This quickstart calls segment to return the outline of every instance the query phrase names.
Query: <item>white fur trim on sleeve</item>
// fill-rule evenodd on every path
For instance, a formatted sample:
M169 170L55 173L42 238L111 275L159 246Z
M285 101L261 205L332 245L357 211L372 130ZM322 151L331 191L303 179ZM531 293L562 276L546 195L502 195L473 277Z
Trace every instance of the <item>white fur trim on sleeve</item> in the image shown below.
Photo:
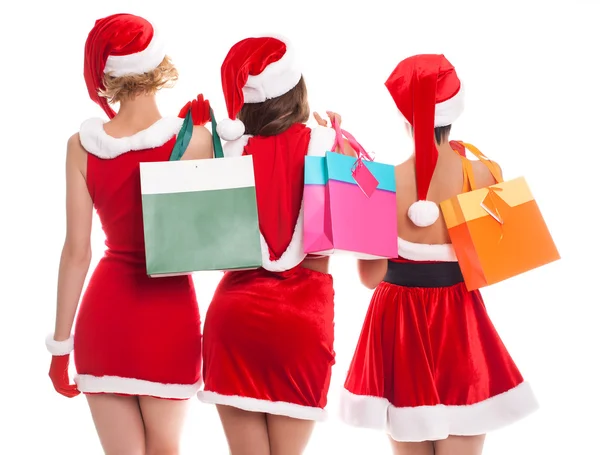
M224 157L228 158L237 157L241 157L244 151L244 149L247 144L249 140L252 136L250 135L244 135L238 139L231 141L225 142L223 149L223 153Z
M120 77L130 74L142 74L150 71L158 67L166 55L165 46L160 36L154 28L153 37L146 48L142 51L133 54L120 56L109 55L104 69L104 73L110 73L111 76Z
M183 119L176 117L166 117L159 120L146 129L139 132L131 136L116 138L108 135L104 129L104 121L99 118L94 118L87 120L81 125L79 135L81 144L86 151L102 159L112 159L127 152L132 151L151 149L161 146L177 135L181 128L183 123Z
M461 81L460 88L456 95L446 101L436 104L435 109L435 114L434 127L439 127L451 125L453 123L460 117L464 109L464 98L465 98L463 85Z
M46 347L49 352L54 356L61 356L69 354L73 351L74 347L74 342L73 335L66 340L62 341L58 341L54 340L54 334L49 334L46 339Z
M295 50L288 40L284 37L277 35L270 34L265 36L271 37L283 42L286 46L286 51L281 59L266 66L264 70L258 75L249 75L246 83L243 89L244 103L259 103L269 99L278 97L286 93L295 87L299 82L302 75L295 58Z
M274 261L270 260L270 253L267 243L262 234L260 236L261 243L262 261L263 268L272 272L283 272L292 269L301 263L306 257L304 250L303 228L304 224L304 211L302 203L297 221L292 238L286 250L278 260Z
M324 127L319 125L312 129L307 154L309 156L318 156L322 157L325 156L326 152L332 150L335 140L335 132L332 128Z

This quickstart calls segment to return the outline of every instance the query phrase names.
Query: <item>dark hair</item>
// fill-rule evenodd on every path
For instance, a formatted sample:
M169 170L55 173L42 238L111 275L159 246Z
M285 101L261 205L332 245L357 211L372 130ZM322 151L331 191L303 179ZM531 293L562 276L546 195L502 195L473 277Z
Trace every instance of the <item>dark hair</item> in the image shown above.
M299 82L293 89L278 97L267 100L261 103L250 103L244 104L237 117L245 126L245 134L256 136L273 136L281 133L285 131L294 123L304 123L308 121L310 115L310 111L307 99L307 90L303 77L301 77Z
M448 125L446 126L438 127L434 128L434 132L436 141L439 146L444 140L444 142L448 140L450 134L451 126L452 125Z

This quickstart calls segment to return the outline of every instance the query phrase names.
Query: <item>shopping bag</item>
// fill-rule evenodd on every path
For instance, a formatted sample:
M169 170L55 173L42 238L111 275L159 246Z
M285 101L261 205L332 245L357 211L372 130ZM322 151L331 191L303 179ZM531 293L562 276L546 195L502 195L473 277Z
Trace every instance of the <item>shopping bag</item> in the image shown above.
M472 153L488 167L497 183L485 188L476 188L471 162L467 158L463 158L465 176L472 191L461 194L441 203L441 208L458 261L468 289L475 290L499 282L560 259L558 251L538 206L524 177L504 181L498 166L487 158L473 144L459 143Z
M332 150L326 152L325 157L309 156L305 158L304 214L304 249L307 254L329 255L340 252L350 253L354 256L363 259L394 258L398 256L397 241L397 212L395 174L393 166L376 162L370 156L351 134L342 129L334 122L336 133L336 140ZM356 152L358 157L348 156L335 152L337 146L342 147L344 135Z
M190 110L186 116L169 161L140 163L140 170L147 273L151 276L165 276L185 274L198 271L218 271L257 268L261 266L261 251L252 156L224 158L220 139L217 135L214 115L211 110L212 131L215 159L197 160L180 160L191 138L193 126Z

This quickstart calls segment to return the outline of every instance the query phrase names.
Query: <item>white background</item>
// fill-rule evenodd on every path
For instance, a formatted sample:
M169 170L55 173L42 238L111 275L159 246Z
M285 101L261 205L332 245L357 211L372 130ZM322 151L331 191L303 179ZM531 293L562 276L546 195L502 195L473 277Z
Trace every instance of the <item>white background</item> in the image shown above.
M563 257L561 261L483 291L492 318L525 377L534 384L542 409L528 419L488 436L486 454L600 453L597 443L599 397L598 258L598 189L600 94L597 71L600 9L597 1L568 1L468 2L389 1L348 2L334 1L175 1L162 2L107 0L101 2L37 0L12 4L0 14L2 138L0 169L0 227L2 235L0 286L0 393L0 454L101 454L101 449L83 396L68 400L55 393L47 376L50 357L44 349L44 336L53 328L57 267L64 234L64 168L66 141L85 118L104 115L88 98L82 74L84 41L95 19L118 12L132 12L154 21L169 42L170 52L182 75L176 88L159 95L163 115L176 115L185 102L201 92L211 100L219 118L226 115L220 87L220 63L234 41L252 34L281 33L294 41L304 68L312 110L341 112L345 126L382 162L398 163L411 152L399 115L383 83L400 59L415 53L444 53L456 67L467 89L467 110L453 129L453 138L470 141L503 166L507 178L526 175ZM330 394L330 422L318 425L306 455L338 453L390 453L385 434L345 427L335 417L337 400L371 294L359 285L353 261L336 258L331 266L336 285L336 364ZM193 399L184 437L183 454L228 454L215 409ZM199 301L204 314L220 274L197 274L196 279ZM103 253L103 234L97 222L93 233L94 265Z

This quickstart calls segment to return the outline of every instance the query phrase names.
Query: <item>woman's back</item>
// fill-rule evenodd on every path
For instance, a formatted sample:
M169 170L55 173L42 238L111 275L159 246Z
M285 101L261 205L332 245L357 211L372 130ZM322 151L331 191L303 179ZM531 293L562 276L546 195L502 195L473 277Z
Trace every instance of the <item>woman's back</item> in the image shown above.
M415 161L414 156L396 167L397 202L398 212L398 236L404 240L415 243L426 244L447 244L451 241L442 215L431 226L423 227L416 226L409 218L407 214L410 206L417 200L417 190L415 168ZM439 153L436 167L430 185L427 199L438 204L459 194L470 190L463 178L463 158L454 151L448 143L443 143L439 148ZM493 177L483 163L477 161L472 163L477 187L488 186L494 183Z
M104 125L97 119L89 120L82 125L80 139L84 148L88 151L87 166L87 183L90 194L106 236L107 255L144 265L144 239L139 167L139 162L160 161L167 161L175 143L176 135L183 122L178 118L163 118L133 135L117 138L110 136L105 132Z

